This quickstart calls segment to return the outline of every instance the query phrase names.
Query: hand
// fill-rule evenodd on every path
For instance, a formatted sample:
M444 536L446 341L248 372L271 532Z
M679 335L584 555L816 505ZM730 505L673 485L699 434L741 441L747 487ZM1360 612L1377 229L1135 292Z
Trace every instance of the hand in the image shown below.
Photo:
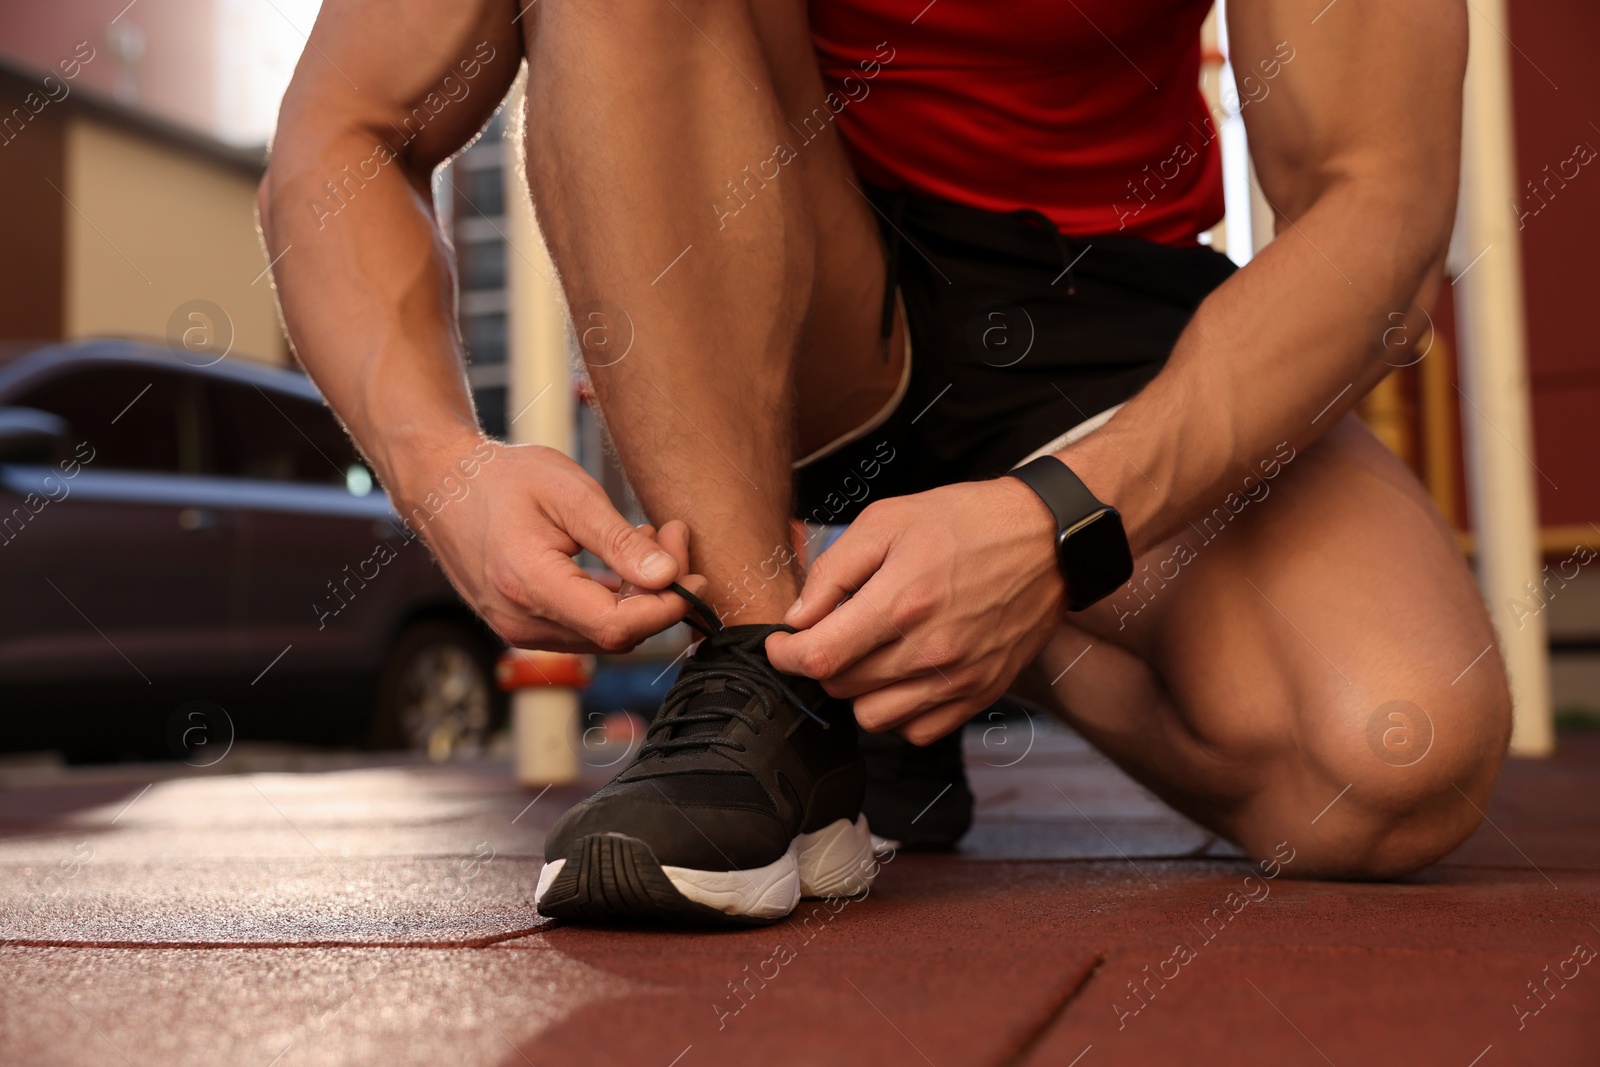
M477 438L472 444L443 451L450 459L429 464L430 475L412 474L395 500L396 509L427 541L453 584L494 630L516 647L579 652L623 652L682 618L688 603L665 587L676 580L697 594L708 585L703 577L689 573L688 528L680 521L667 522L661 529L632 527L614 508L601 486L572 460L556 450L534 445L513 445ZM624 582L619 593L584 570L572 558L584 548L601 558Z
M834 697L854 698L857 720L871 732L896 728L912 742L925 745L954 729L998 698L1047 641L1063 607L1064 587L1054 558L1054 518L1033 492L1015 478L963 483L873 504L811 567L799 600L783 620L801 632L772 634L765 644L772 664L781 670L814 678Z

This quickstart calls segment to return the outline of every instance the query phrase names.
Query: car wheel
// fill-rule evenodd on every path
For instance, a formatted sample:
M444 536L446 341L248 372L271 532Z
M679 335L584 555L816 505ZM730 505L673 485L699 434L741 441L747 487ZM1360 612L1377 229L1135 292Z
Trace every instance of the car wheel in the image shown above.
M387 656L380 679L377 710L372 732L374 747L409 749L426 753L430 759L440 761L481 751L501 719L502 700L494 676L495 654L485 641L466 627L450 621L424 621L405 630Z

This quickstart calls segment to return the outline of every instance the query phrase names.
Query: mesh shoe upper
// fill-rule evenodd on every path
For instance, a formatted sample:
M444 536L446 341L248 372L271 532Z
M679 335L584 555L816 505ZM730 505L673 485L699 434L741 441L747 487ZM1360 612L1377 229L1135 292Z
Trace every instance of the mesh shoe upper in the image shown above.
M777 672L766 660L763 643L770 633L788 628L774 624L719 628L700 643L666 697L639 752L615 780L563 815L546 840L546 860L562 859L580 839L591 834L618 833L644 840L662 865L721 871L754 869L778 860L798 833L816 831L838 819L854 819L860 811L864 782L851 703L830 698L815 681Z

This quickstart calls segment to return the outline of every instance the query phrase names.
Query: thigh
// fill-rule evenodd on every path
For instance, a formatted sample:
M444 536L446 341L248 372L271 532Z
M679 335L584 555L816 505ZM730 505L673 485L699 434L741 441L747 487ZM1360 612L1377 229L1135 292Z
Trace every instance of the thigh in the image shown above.
M876 218L847 157L841 125L856 102L835 91L845 110L836 112L826 104L829 93L811 37L805 0L751 0L756 29L765 52L786 130L791 133L759 176L776 173L779 181L803 182L812 222L815 248L812 293L796 360L796 458L804 456L870 419L892 397L903 367L903 350L881 337L886 265ZM725 219L729 229L738 226L737 214ZM729 206L736 206L745 189L739 189ZM903 326L896 321L896 342Z
M1398 873L1443 854L1476 825L1509 737L1509 697L1492 630L1475 583L1448 530L1409 471L1353 417L1347 417L1315 445L1271 457L1250 483L1172 540L1141 557L1129 587L1064 628L1034 670L1049 677L1090 644L1095 645L1049 692L1058 706L1092 741L1183 810L1253 851L1266 852L1280 840L1295 842L1329 873Z

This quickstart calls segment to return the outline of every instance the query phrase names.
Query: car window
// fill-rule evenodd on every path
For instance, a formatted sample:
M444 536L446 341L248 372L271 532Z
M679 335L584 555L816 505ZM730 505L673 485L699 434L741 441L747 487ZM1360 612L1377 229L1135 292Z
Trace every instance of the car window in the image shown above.
M67 455L84 440L93 447L95 469L194 474L202 471L201 441L194 381L188 376L155 368L120 365L92 365L68 370L19 393L8 403L47 411L66 420L71 428L60 449Z
M372 487L370 475L344 432L326 406L276 391L241 383L217 381L206 385L213 441L211 470L218 475L273 481L345 486L362 495Z

